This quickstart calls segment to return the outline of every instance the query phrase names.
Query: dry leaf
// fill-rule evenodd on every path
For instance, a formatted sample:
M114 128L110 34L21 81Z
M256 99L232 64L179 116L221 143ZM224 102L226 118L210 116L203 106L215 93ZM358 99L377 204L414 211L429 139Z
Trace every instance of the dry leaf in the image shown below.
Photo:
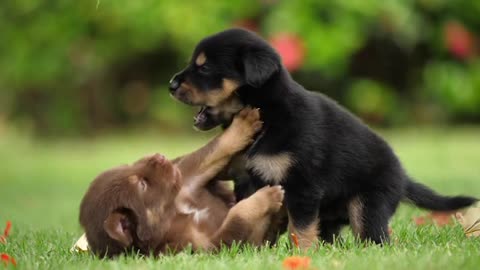
M477 205L471 207L464 210L465 211L458 212L456 213L456 217L458 221L462 226L467 237L479 237L480 235L480 203L477 203Z
M80 252L87 251L89 250L88 243L87 239L85 234L83 234L77 241L71 249L70 251L73 252Z

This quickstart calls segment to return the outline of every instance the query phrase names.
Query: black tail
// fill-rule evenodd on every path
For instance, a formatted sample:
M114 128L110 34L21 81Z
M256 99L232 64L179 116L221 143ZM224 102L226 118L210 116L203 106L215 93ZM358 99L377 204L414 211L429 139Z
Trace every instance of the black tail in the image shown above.
M476 198L464 196L443 196L436 193L429 188L424 185L412 181L408 181L405 198L407 198L419 207L431 210L440 211L446 211L455 210L469 206L475 203L477 200Z

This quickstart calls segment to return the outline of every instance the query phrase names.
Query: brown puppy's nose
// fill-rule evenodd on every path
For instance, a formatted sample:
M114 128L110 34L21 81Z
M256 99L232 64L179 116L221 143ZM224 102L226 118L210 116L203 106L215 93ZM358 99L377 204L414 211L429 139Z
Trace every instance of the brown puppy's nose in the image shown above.
M155 163L160 165L164 164L166 160L165 156L164 156L160 154L157 153L155 154L151 157L151 160Z

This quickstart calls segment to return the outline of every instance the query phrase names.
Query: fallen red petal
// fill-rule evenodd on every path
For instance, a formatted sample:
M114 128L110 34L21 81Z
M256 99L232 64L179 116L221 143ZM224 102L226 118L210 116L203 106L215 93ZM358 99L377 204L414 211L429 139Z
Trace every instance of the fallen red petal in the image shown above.
M419 217L415 217L413 218L414 222L417 226L424 225L425 225L426 221L425 222L425 217L421 216Z
M2 253L1 255L0 253L0 258L6 268L9 265L7 264L11 264L15 266L17 265L17 264L15 259L9 255L4 253Z
M311 258L307 257L295 256L293 256L285 258L282 264L285 270L296 270L309 269L311 260Z
M17 264L16 261L12 256L11 258L11 262L16 268Z
M5 238L8 237L8 236L10 232L11 226L11 221L7 221L6 227L4 231L4 234L3 234Z
M298 249L299 245L299 244L297 236L293 233L291 233L291 235L292 241L296 248L297 247Z
M431 218L437 226L443 226L453 224L453 215L456 213L452 212L432 212L431 214Z
M414 217L413 219L416 225L419 226L427 224L434 224L438 226L444 226L453 224L453 217L455 213L456 212L449 211L445 212L435 211L423 216Z

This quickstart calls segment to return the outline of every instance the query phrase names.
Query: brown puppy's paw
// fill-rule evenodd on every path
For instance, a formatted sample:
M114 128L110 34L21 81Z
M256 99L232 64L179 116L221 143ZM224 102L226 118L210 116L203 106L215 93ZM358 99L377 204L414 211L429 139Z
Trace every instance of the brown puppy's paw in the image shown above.
M264 187L256 192L254 195L257 196L257 200L262 200L261 205L265 206L268 213L275 213L277 212L282 208L285 192L282 186L278 185L275 186L268 186Z
M239 112L234 118L232 123L232 127L237 131L242 132L238 135L242 135L246 137L253 137L262 127L263 123L260 119L260 111L258 108L254 109L250 107L246 107Z
M278 186L267 186L257 191L249 197L245 199L240 201L233 207L231 211L236 215L244 220L251 222L263 222L266 217L270 223L270 217L277 213L281 208L283 203L284 195L284 191L282 187L277 185Z
M241 150L253 142L253 136L263 127L263 123L260 119L260 114L259 109L254 109L247 107L238 113L234 118L232 123L228 129L224 132L225 140L233 148L237 151Z

